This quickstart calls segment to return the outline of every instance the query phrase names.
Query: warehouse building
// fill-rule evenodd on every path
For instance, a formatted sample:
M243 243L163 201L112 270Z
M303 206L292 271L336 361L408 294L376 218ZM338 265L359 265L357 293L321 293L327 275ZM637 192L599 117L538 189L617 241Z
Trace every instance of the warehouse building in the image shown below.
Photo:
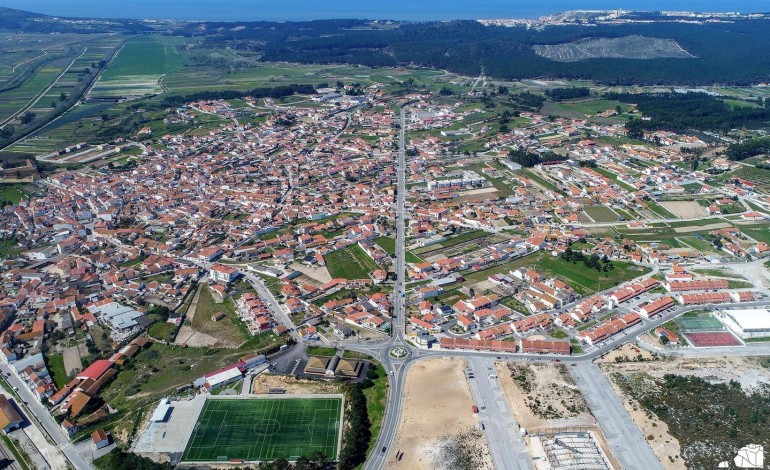
M730 330L743 339L762 337L766 337L770 336L770 309L764 308L746 309L722 310L716 312L716 317L720 319Z

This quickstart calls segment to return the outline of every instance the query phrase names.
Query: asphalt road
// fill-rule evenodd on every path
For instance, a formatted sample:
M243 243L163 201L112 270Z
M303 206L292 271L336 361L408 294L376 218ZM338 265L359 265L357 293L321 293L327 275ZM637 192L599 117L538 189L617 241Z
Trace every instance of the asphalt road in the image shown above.
M399 147L397 154L397 190L395 218L396 234L395 270L396 276L393 294L393 315L391 321L391 337L389 341L375 345L351 345L347 348L376 355L389 375L390 379L386 408L381 427L374 449L364 465L364 470L376 470L384 467L397 431L401 416L405 375L408 368L406 361L393 359L388 353L391 348L399 346L411 351L412 347L404 341L405 283L405 234L404 215L406 184L405 130L406 126L405 108L401 107L400 114Z
M12 387L17 388L16 394L24 400L26 404L18 403L19 407L29 416L34 417L34 419L30 419L32 425L39 425L45 433L64 454L73 467L79 470L94 470L94 467L80 455L70 442L68 437L52 417L48 411L38 400L27 386L21 379L13 368L4 363L0 362L0 371Z
M303 341L302 337L296 330L296 328L289 316L283 309L270 291L264 284L262 280L257 276L248 272L244 272L244 276L254 288L261 299L266 302L268 307L271 311L275 320L289 329L291 337L300 345Z
M571 374L586 399L587 403L606 437L615 457L625 470L654 470L663 468L642 434L612 388L609 382L597 365L586 361L582 361L569 368Z
M480 408L479 419L484 425L484 434L496 469L529 470L533 468L526 445L521 438L520 428L506 399L498 378L490 378L490 375L496 376L494 369L495 358L491 357L472 357L467 359L469 367L473 372L474 378L468 380L475 403Z

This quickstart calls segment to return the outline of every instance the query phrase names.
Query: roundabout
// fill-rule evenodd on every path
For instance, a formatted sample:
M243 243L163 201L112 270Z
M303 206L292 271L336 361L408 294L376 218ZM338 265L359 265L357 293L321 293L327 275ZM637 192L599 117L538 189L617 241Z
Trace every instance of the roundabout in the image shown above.
M388 354L391 358L398 359L404 359L409 356L410 352L407 348L400 346L391 348L388 352Z

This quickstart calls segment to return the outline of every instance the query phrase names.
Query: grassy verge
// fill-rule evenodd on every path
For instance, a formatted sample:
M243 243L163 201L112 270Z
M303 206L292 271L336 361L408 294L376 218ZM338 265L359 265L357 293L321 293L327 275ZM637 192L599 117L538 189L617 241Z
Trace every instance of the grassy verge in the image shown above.
M373 379L373 385L363 391L366 399L368 415L370 420L371 426L370 426L372 438L367 451L367 455L371 452L374 447L377 437L381 428L382 422L384 416L387 399L388 382L387 377L387 372L380 363L372 362L370 367L374 369L377 377Z
M13 455L16 464L23 470L29 470L28 458L16 445L6 434L2 434L2 439L6 447L10 450Z
M336 355L337 349L329 347L313 346L308 346L306 349L307 354L311 355L326 356L332 356Z

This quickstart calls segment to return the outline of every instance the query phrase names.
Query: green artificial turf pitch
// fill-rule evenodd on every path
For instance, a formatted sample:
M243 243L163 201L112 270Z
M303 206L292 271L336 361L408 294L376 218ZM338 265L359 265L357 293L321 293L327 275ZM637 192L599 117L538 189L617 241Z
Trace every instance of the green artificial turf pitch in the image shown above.
M709 316L705 316L701 317L681 317L675 320L681 327L682 331L717 331L725 329L723 324L716 318Z
M181 461L190 462L205 462L239 460L246 462L267 461L283 458L294 460L320 450L328 459L337 459L339 433L341 422L342 398L286 398L282 399L208 399L202 410Z

